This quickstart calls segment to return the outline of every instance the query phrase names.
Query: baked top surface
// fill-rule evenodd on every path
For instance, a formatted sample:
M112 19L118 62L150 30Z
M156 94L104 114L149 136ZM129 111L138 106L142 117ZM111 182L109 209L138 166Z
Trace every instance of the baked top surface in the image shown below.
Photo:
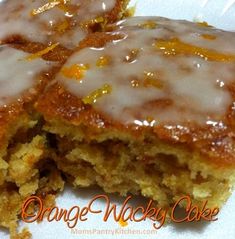
M1 23L0 28L0 41L9 41L14 36L20 36L30 41L43 43L54 42L58 42L62 45L71 48L76 46L79 42L79 41L85 37L88 31L86 27L81 27L81 25L85 25L88 23L94 23L97 18L110 13L109 20L115 20L120 10L122 4L120 1L110 0L90 0L86 1L78 0L62 0L54 1L40 0L38 1L32 0L14 1L8 0L0 3L0 9L1 13L0 20ZM111 14L113 10L115 12Z
M90 0L86 1L78 0L62 0L54 1L38 0L40 1L30 0L17 1L11 0L0 1L0 59L1 63L0 68L1 73L0 78L0 121L1 129L0 139L7 134L8 126L22 113L26 113L25 104L33 104L48 82L52 80L56 72L62 64L72 52L69 48L76 48L77 44L82 40L91 29L87 29L89 24L93 25L97 22L102 21L112 22L119 18L127 1L111 0Z
M98 33L91 35L80 44L81 49L73 54L62 68L56 78L55 85L51 86L39 102L39 107L48 117L57 116L62 117L74 124L79 122L99 128L109 128L128 129L132 132L149 128L161 139L171 142L182 143L198 149L209 158L218 163L235 163L234 119L235 103L234 77L235 69L235 33L218 30L205 24L191 23L184 21L173 21L168 19L155 17L137 17L124 20L110 27L110 33Z

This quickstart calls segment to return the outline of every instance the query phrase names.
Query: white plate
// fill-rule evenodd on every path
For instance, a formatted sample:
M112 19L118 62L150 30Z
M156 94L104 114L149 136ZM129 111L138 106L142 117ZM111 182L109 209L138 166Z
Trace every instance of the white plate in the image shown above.
M39 224L29 224L27 225L32 233L34 239L51 239L55 238L59 239L74 238L87 239L91 238L100 239L120 239L121 237L127 239L157 238L162 239L183 239L187 238L192 239L219 239L226 236L226 239L235 239L235 193L228 201L219 215L219 221L208 224L199 223L174 225L167 225L151 235L148 234L129 234L130 230L139 230L144 233L144 230L152 230L152 223L149 221L138 223L130 222L127 227L122 227L117 223L111 220L107 222L103 222L100 215L90 215L87 222L78 222L77 229L78 234L74 234L69 230L64 222L51 223L45 222ZM205 21L220 28L230 30L235 30L235 0L132 0L131 4L137 3L137 10L136 15L157 15L177 19L198 20ZM104 193L98 189L88 189L72 191L68 187L65 192L57 200L59 207L70 208L76 205L83 206L87 205L94 195ZM98 229L110 230L113 234L98 234ZM90 230L97 233L91 235L85 234L80 234L84 230ZM121 202L124 200L112 195L112 202ZM5 239L10 237L4 232L0 232L0 238ZM97 207L104 209L105 204L101 202ZM135 198L135 204L139 205L141 199ZM123 234L118 234L118 232L123 232Z
M223 29L235 31L235 0L132 0L133 3L137 2L137 15L157 15L171 18L176 19L197 20L207 21L210 24Z

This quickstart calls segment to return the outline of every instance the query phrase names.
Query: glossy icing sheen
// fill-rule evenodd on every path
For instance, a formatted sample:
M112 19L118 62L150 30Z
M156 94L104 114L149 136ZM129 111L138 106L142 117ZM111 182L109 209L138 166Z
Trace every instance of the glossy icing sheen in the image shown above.
M114 0L69 0L23 0L19 1L11 0L6 0L4 1L0 1L0 41L5 39L13 35L21 35L27 39L32 41L46 43L49 41L56 41L67 47L72 47L78 44L80 40L84 38L86 32L82 30L76 25L81 21L85 21L93 19L112 9L116 5ZM70 30L72 26L73 30Z
M20 98L22 93L26 91L30 91L38 83L36 80L36 75L48 69L51 65L50 63L43 60L39 58L32 60L26 60L26 57L30 55L26 53L19 50L14 49L7 46L2 46L0 49L0 62L1 60L0 69L0 107L2 107L10 102L15 99Z
M131 124L153 126L162 123L170 123L195 122L199 124L211 124L221 121L234 100L227 87L235 80L235 33L227 32L209 27L183 21L172 21L167 19L155 17L137 17L118 22L114 31L107 34L122 35L122 39L107 43L104 48L85 48L71 56L57 78L61 82L68 88L70 92L83 99L84 104L92 104L95 109L114 120L127 125Z

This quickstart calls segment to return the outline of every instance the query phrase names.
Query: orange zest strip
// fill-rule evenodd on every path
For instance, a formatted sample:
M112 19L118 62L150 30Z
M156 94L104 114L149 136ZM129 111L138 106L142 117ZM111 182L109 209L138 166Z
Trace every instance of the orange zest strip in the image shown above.
M96 103L98 99L105 95L110 94L112 91L112 87L108 84L106 84L101 87L101 88L96 90L89 95L82 99L82 100L84 104L88 104L90 105Z
M202 22L197 22L197 25L203 27L210 27L212 26L208 24L208 23L204 21Z
M52 2L46 3L46 4L42 6L37 9L33 9L31 13L32 16L34 16L42 13L49 10L54 8L54 7L59 5L60 4L62 3L59 1L54 1Z
M54 0L51 0L51 1L42 6L37 9L33 9L31 13L32 16L34 16L42 13L46 11L50 10L59 5L63 4L63 5L67 3L70 0L56 0L58 1Z
M212 61L223 62L228 62L235 61L235 55L229 55L217 52L217 51L212 50L195 46L187 43L181 42L179 39L176 38L169 40L160 40L162 39L156 40L156 41L154 45L157 50L163 51L165 55L193 55L198 56L206 60Z
M123 219L121 219L119 221L119 225L122 227L124 227L128 226L128 222L127 221L123 221Z
M43 50L31 55L27 56L26 59L26 60L30 61L36 59L36 58L40 58L42 56L55 49L59 44L60 43L56 43L52 45Z
M75 64L70 67L63 67L61 71L61 72L65 77L73 79L74 77L77 80L79 80L83 78L85 74L85 72L89 69L89 65L79 64Z

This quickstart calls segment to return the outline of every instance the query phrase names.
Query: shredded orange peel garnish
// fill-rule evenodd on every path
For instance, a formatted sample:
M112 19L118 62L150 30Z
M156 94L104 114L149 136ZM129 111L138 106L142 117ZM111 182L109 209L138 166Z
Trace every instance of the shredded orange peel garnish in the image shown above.
M61 72L64 76L68 78L73 79L79 80L83 78L86 72L89 68L89 65L87 64L75 64L69 67L63 67L61 71Z
M112 86L111 86L108 84L104 84L101 88L96 90L84 98L82 100L84 104L88 104L90 105L96 103L98 99L105 95L110 94L112 91Z
M42 13L49 10L53 9L53 8L62 4L63 5L67 4L70 0L52 0L50 1L44 5L36 9L34 9L31 11L31 15L34 16Z
M208 22L203 21L201 22L197 22L197 25L203 27L210 27L212 26L207 23Z
M123 219L120 219L119 221L119 225L122 227L127 227L128 226L128 222L127 221L123 221Z
M33 54L26 57L25 59L29 61L39 58L44 55L55 49L59 44L60 43L55 43L43 50Z
M231 55L222 53L212 50L200 47L195 46L187 43L181 42L178 38L174 38L169 40L164 40L160 39L155 41L154 45L157 50L163 51L165 55L193 55L198 56L206 60L212 61L223 62L228 62L235 61L235 55Z

